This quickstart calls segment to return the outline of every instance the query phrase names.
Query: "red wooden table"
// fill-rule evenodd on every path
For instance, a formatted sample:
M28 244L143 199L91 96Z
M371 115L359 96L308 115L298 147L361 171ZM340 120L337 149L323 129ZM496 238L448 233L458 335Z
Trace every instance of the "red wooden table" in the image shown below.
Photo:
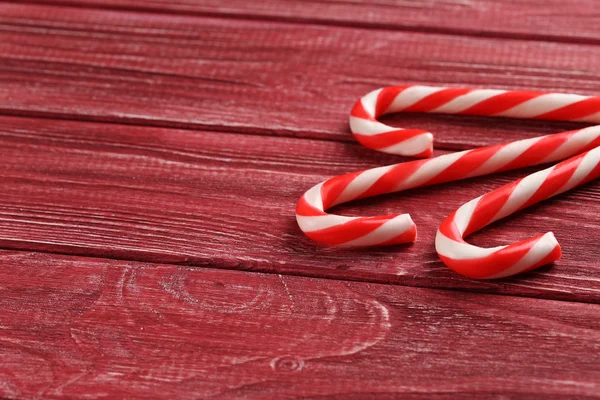
M474 244L495 246L552 229L564 248L563 260L530 274L497 281L473 281L447 270L435 254L433 238L439 222L460 204L533 170L511 172L357 202L337 209L348 215L410 212L419 227L419 241L412 245L353 251L321 247L300 234L294 218L295 202L306 189L331 175L402 161L359 146L347 129L347 113L356 99L374 88L403 83L570 92L600 94L600 7L595 0L431 1L400 2L266 1L38 0L0 3L0 396L8 398L285 398L295 397L452 399L457 398L600 398L600 264L597 253L600 224L600 184L593 183L535 207L472 236ZM395 120L409 127L422 127L436 133L438 154L564 130L582 125L467 117L403 115Z

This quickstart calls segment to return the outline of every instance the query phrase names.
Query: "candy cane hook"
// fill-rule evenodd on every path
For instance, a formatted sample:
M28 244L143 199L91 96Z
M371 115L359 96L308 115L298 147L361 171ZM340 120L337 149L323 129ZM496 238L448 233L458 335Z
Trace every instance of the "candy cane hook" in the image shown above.
M385 114L400 112L418 112L505 117L535 119L578 121L600 123L600 98L570 94L548 93L529 91L512 91L489 89L448 88L424 86L393 86L372 91L360 99L352 109L349 120L351 129L357 140L366 147L387 153L418 157L431 157L433 148L433 135L425 130L396 128L380 123L377 118Z
M491 223L532 205L600 177L600 146L585 153L506 185L468 202L462 206L443 221L437 233L435 244L437 253L445 264L456 272L469 277L488 279L505 277L536 268L558 260L561 256L560 246L551 232L506 246L491 248L482 248L466 243L463 238Z

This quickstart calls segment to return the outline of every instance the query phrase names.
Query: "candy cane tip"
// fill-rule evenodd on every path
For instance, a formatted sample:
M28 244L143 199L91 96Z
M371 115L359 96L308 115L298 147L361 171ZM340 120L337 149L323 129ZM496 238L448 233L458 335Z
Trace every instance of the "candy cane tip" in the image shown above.
M501 272L491 276L486 277L486 279L491 279L502 278L514 275L523 272L531 271L554 262L561 258L562 254L562 249L552 232L549 232L532 239L537 240L530 250L528 254L522 258L519 262Z
M414 157L419 158L430 158L433 154L433 136L430 132L428 135L430 136L430 143L428 147L422 152L414 155Z
M403 242L397 242L400 243L407 243L414 242L417 240L418 232L416 224L415 224L410 215L411 214L404 214L403 216L405 217L406 223L411 227L404 232L405 237Z
M540 236L538 245L544 249L545 250L553 250L553 249L558 247L560 250L560 245L553 232L548 232Z
M562 249L560 245L553 232L548 232L544 234L540 240L542 247L543 245L544 250L548 252L548 255L537 264L540 264L530 268L533 269L556 261L562 257Z
M369 232L353 240L337 244L341 247L350 248L361 248L373 246L385 246L409 243L416 241L417 229L409 214L401 214L399 215L393 215L382 217L370 217L360 218L354 222L361 221L361 226L364 221L364 227L368 227ZM371 229L375 225L375 229Z
M416 225L409 214L403 214L398 217L399 223L397 230L397 234L391 239L381 244L383 245L390 245L411 243L417 240L418 233Z
M403 139L395 143L385 147L374 147L369 145L369 143L365 143L364 137L355 134L356 138L364 145L367 147L373 148L384 153L421 158L431 157L433 154L433 134L425 131L419 131L417 135L407 139Z

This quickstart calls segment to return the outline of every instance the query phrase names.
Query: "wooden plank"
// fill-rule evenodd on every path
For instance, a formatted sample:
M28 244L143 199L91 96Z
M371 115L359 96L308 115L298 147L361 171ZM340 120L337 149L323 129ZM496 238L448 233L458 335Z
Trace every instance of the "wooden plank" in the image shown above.
M397 283L406 285L474 290L496 293L596 302L600 301L600 269L595 242L600 224L600 214L596 212L600 186L594 183L544 204L474 236L473 242L487 247L504 244L552 229L564 247L564 257L557 265L526 276L494 282L479 282L460 277L440 263L434 249L434 235L440 222L461 204L522 175L522 171L418 190L340 207L336 211L350 215L377 215L410 211L419 228L419 240L415 245L353 251L322 247L312 242L299 231L294 218L295 203L305 190L333 174L390 163L398 159L370 151L355 144L247 135L10 117L0 117L0 247L147 261L200 265L278 273ZM465 134L479 128L470 127Z
M522 398L598 398L600 391L600 324L597 305L391 286L119 261L2 251L0 312L1 396L9 398L91 397L96 398L211 398L296 398L300 397L441 399L517 397Z
M533 89L596 94L600 91L600 80L596 72L600 54L594 45L548 43L506 39L470 38L447 35L318 26L303 26L285 23L177 16L0 3L0 113L76 119L113 121L126 123L317 138L332 140L353 141L347 127L348 112L355 100L369 91L389 84L412 83ZM454 149L497 142L486 128L474 136L468 137L456 131L449 132L432 123L440 147Z
M467 1L444 0L399 2L393 0L340 2L335 0L311 1L275 0L264 2L250 2L242 0L233 0L225 2L218 0L179 0L166 2L155 0L35 0L29 2L45 4L66 5L190 15L226 16L237 18L259 18L283 21L401 30L411 30L482 36L525 37L543 40L580 42L585 40L596 42L600 39L597 27L600 22L598 2L591 0L575 0L567 2L560 0L536 0L502 1L487 0Z

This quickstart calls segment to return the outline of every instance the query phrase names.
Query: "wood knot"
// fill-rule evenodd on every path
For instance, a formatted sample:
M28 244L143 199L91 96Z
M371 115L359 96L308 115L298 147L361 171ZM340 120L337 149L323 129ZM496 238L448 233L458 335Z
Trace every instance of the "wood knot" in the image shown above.
M297 372L303 369L304 365L303 360L299 359L289 356L283 356L285 357L280 357L273 359L270 363L271 368L275 371L280 372L284 372L288 373L293 372Z

